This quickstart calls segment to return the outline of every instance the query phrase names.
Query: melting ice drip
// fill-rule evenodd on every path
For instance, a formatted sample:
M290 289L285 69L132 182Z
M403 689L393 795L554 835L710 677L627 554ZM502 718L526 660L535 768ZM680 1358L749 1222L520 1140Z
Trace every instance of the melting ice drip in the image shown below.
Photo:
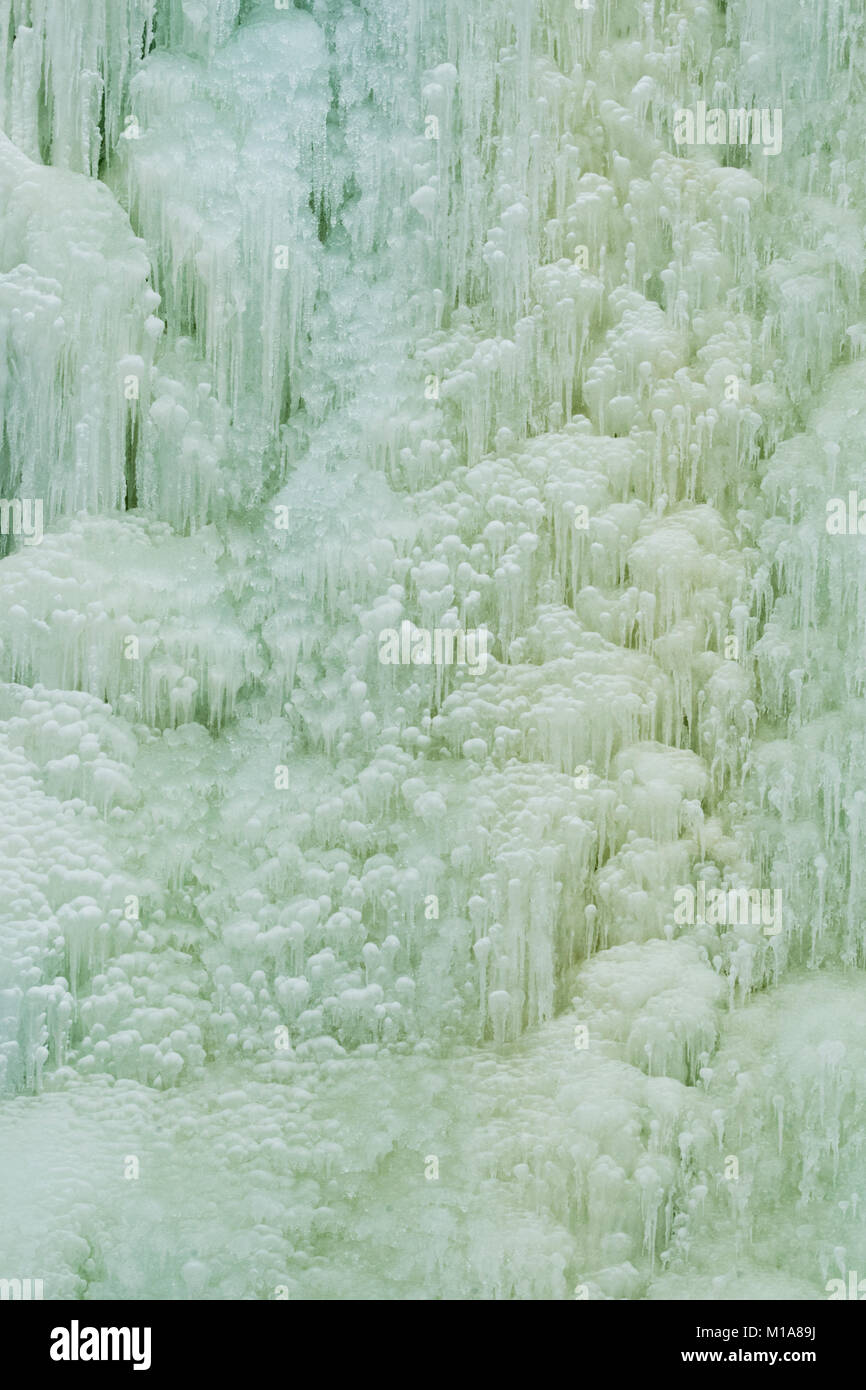
M308 0L5 0L0 19L0 496L44 499L45 537L0 560L0 805L10 825L0 844L0 1134L6 1286L30 1269L53 1297L817 1297L865 1267L861 1008L866 887L862 628L866 572L857 539L826 528L828 500L866 489L862 451L863 116L855 101L866 63L856 7L774 0L577 7L563 0ZM781 151L678 146L670 113L701 108L784 113ZM486 663L380 663L379 633L488 631ZM768 934L749 914L676 921L677 888L702 881L726 895L780 893L784 930Z

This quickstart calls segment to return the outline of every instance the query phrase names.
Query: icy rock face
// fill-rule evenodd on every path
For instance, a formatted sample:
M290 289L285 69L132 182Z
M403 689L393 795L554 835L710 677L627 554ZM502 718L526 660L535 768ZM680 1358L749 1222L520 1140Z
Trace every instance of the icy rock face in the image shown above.
M130 413L127 384L142 381L164 325L152 315L160 300L149 284L150 268L143 242L134 235L124 214L102 183L33 162L0 131L0 330L4 347L4 369L0 382L4 445L4 498L40 498L47 521L58 513L86 508L98 512L124 505Z
M863 566L859 537L827 528L827 501L866 488L859 441L864 380L862 119L850 98L866 67L855 11L740 0L725 8L624 3L588 11L521 0L315 0L302 6L238 0L0 0L0 494L43 502L45 534L0 537L0 745L3 751L0 934L0 1147L12 1180L1 1208L8 1276L39 1272L51 1297L811 1298L864 1263L860 1002L864 897ZM672 111L711 101L784 110L782 152L676 147ZM486 633L484 662L382 661L381 633ZM677 911L700 894L781 891L782 920Z
M327 158L326 125L331 103L328 51L321 29L309 15L294 9L281 16L270 6L261 17L255 13L208 56L187 56L183 51L155 52L133 80L130 98L139 127L124 146L129 213L151 246L161 249L155 259L156 282L169 322L194 325L213 374L217 397L237 413L249 405L273 441L282 418L298 408L301 351L309 336L322 255L317 223L328 220L338 194L339 162ZM198 151L194 164L186 156L191 145Z
M123 129L128 85L133 71L151 44L155 0L90 0L86 6L75 0L2 0L0 7L0 111L3 129L23 153L34 159L95 176L102 156L113 148Z
M11 681L29 680L35 671L58 688L86 687L120 712L132 714L153 726L177 725L195 717L219 727L232 715L248 669L255 666L255 641L238 627L231 609L225 602L217 567L221 549L211 530L202 530L185 546L166 524L135 518L94 521L82 515L45 537L39 547L21 548L2 569L3 615L0 658ZM183 569L183 583L178 585L176 575Z

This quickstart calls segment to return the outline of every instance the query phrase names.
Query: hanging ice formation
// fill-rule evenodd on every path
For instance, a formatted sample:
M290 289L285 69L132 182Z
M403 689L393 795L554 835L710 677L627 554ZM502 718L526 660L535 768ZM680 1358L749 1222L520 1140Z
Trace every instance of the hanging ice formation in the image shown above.
M822 1298L827 1280L865 1266L866 799L865 541L827 529L827 500L866 492L862 450L864 177L864 33L856 5L775 0L619 0L584 9L555 0L0 0L0 749L0 1025L1 1275L40 1270L50 1298ZM698 105L783 111L782 151L675 144L672 113ZM486 663L383 663L379 635L487 631ZM732 903L763 889L782 892L781 930L749 915L677 912L678 891ZM44 536L12 524L24 499L42 501Z

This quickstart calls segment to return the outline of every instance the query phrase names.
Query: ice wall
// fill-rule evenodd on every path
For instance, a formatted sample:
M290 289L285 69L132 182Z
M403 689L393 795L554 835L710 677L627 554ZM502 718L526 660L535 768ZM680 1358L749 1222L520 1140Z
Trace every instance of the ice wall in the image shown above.
M28 158L95 176L102 158L114 148L123 129L130 76L152 43L155 0L91 0L86 6L78 0L4 0L0 8L0 113L4 132Z
M12 1274L40 1266L52 1297L819 1298L828 1277L863 1260L859 998L862 987L862 566L857 537L827 532L825 502L860 486L863 206L855 84L864 68L861 33L849 9L757 3L597 6L522 0L316 0L303 6L206 0L101 7L67 0L62 7L1 5L0 494L45 499L45 538L12 537L0 572L0 736L11 767L3 858L0 1135L14 1179L3 1254ZM673 110L703 101L783 110L782 153L675 145ZM700 882L720 890L781 889L784 928L677 920L676 890ZM486 665L382 664L381 631L488 631Z
M130 414L127 384L142 380L163 326L151 313L160 301L149 284L150 268L142 241L133 235L127 219L102 183L32 161L0 132L0 198L3 208L0 253L0 320L4 368L0 384L0 406L3 416L2 473L5 498L41 498L46 522L59 513L87 509L99 512L122 506L126 496Z

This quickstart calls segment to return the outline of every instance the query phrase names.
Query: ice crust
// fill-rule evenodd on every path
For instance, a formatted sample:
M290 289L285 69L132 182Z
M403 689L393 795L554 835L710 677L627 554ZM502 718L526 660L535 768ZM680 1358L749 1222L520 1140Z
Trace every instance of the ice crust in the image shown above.
M866 1261L862 1012L866 958L866 739L863 541L827 533L826 499L865 489L862 115L854 101L866 60L857 7L760 0L602 5L583 13L564 0L316 0L284 10L262 0L0 0L0 493L45 499L42 543L0 538L0 811L1 1275L39 1274L51 1298L810 1298ZM716 93L720 105L783 107L786 138L779 158L675 149L670 113ZM493 643L486 669L382 665L377 636L407 620L421 628L487 627ZM781 888L785 929L675 922L675 889L701 880L720 888Z

